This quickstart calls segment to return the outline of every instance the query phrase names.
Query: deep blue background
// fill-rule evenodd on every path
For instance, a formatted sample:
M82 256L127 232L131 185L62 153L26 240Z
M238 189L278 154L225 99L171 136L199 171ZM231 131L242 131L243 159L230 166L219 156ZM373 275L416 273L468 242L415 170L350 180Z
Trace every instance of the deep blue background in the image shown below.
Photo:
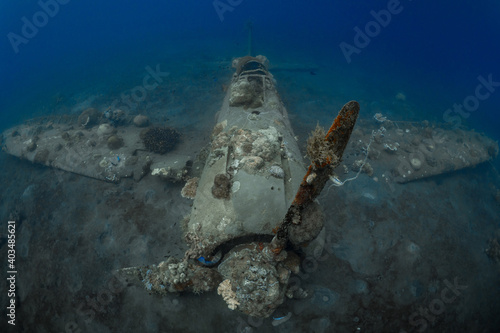
M26 45L20 45L18 55L14 52L7 38L9 31L21 35L22 17L30 19L40 8L37 1L24 1L13 3L2 2L0 6L1 60L0 86L1 128L5 128L22 119L28 118L54 94L62 92L69 94L118 80L125 81L131 72L141 72L146 64L153 64L166 53L194 56L217 55L228 58L244 55L246 51L246 22L253 21L256 54L266 54L271 59L288 59L292 62L316 63L322 66L330 66L338 71L338 76L330 79L340 81L347 77L356 80L365 88L357 94L366 100L377 98L381 100L393 98L398 88L421 109L423 119L443 120L441 114L455 103L461 103L465 97L474 93L478 76L492 74L494 81L500 81L500 65L498 59L500 52L500 4L496 1L453 1L401 0L402 12L392 17L390 24L371 40L368 46L352 56L352 62L348 65L339 47L340 42L353 43L355 25L363 29L365 24L374 19L369 12L387 8L388 1L358 1L349 4L344 1L244 0L231 11L224 14L224 21L220 20L211 0L137 1L69 1ZM499 138L500 87L467 119L469 125Z

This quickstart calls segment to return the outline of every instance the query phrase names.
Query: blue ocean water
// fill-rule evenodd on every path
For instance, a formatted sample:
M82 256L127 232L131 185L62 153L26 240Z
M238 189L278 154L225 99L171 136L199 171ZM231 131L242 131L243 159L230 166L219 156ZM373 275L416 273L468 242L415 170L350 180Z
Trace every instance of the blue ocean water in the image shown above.
M7 129L29 119L46 115L79 114L85 107L98 106L103 111L117 101L134 114L146 111L149 106L164 103L169 105L168 118L180 126L188 127L207 120L206 113L216 113L225 93L221 87L229 84L232 75L231 60L236 57L262 54L268 58L280 93L301 138L319 122L327 126L341 106L349 100L358 100L361 105L360 119L369 120L379 111L394 121L425 121L483 132L496 141L500 140L500 3L492 0L478 1L380 0L372 1L226 0L128 1L24 0L0 3L0 30L3 35L0 48L0 131ZM498 181L488 177L494 172L482 165L473 172L460 174L460 179L439 179L428 186L418 185L410 191L395 191L403 203L398 215L386 214L387 222L403 216L406 221L423 220L418 214L427 209L435 214L424 221L439 231L439 221L446 219L446 212L463 209L469 217L476 214L498 230L498 205L481 207L477 200L485 195L481 190L498 185ZM142 84L144 76L153 73L170 73L159 78L163 84L138 103L127 104L122 95L130 95L132 88ZM445 198L451 193L458 193L464 186L481 194L476 198L469 192L459 200L442 201L443 211L427 207L419 210L413 206L423 196L433 194ZM364 324L367 331L383 331L382 326L362 321L372 303L366 301L359 308L350 304L343 313L354 326ZM470 235L478 228L473 220L460 230L436 232L435 237L455 240L446 250L459 254L465 245L460 243L461 232ZM38 192L35 186L26 191L33 180L26 175L16 191L17 183L5 186L22 201ZM355 280L373 291L386 272L356 272ZM343 222L354 229L362 217L379 225L377 208L365 213L350 212L357 217ZM422 316L412 328L439 329L439 321L445 317L434 314L435 321ZM448 285L437 272L440 280L419 282L418 295L426 288L440 291ZM159 331L161 314L160 310L144 320L145 331ZM297 309L293 316L329 323L335 319L330 311L301 317ZM398 291L385 296L388 303L416 304ZM94 195L81 180L67 179L76 188L80 188L82 197L89 200ZM385 242L386 235L411 233L384 225L377 244ZM462 301L470 301L471 306L498 308L498 304L483 303L465 292ZM91 294L98 294L103 281L78 282ZM197 321L181 326L188 332L205 329L203 323ZM376 205L390 211L397 200L379 200L377 196ZM327 282L330 272L320 271L323 275L314 284L333 289ZM356 267L365 265L362 254L353 256L354 245L344 252L356 258ZM90 250L105 258L107 248L97 243ZM487 245L479 242L473 246L478 257ZM224 313L211 318L207 328L226 317ZM372 254L374 246L366 238L362 247ZM418 262L438 262L437 257L419 257ZM91 216L98 202L85 208L86 216ZM62 217L56 213L55 226L63 228ZM80 314L75 320L82 329L85 315ZM2 197L6 208L10 199L6 190ZM166 215L178 208L170 201ZM184 308L198 301L188 297ZM148 260L155 263L159 256L149 254ZM158 197L162 195L159 188L149 191ZM50 210L62 209L59 204L51 203ZM247 324L257 333L262 326ZM48 317L66 311L56 308ZM477 260L477 266L485 265L485 258ZM381 247L403 247L403 243L394 244ZM349 189L342 188L341 193L348 197ZM182 214L176 211L173 215L179 221ZM499 168L498 158L490 163ZM474 201L469 208L463 208L468 201ZM0 216L5 219L10 212L4 211ZM47 326L62 330L64 325ZM466 268L472 271L477 267L472 264ZM189 210L185 202L180 211ZM1 164L17 163L7 159ZM295 309L308 308L303 303ZM231 323L240 324L234 316Z
M46 5L52 15L35 15L44 8L36 2L22 2L14 4L2 4L2 76L1 80L2 129L13 124L9 119L26 119L34 113L52 112L46 107L55 95L72 95L97 86L112 91L117 81L126 86L127 80L135 80L134 74L142 73L144 66L171 57L191 59L206 56L230 58L248 53L246 22L253 22L254 54L266 54L272 64L281 62L314 64L322 69L315 81L316 85L335 97L345 91L351 99L388 100L401 91L415 107L414 119L443 120L443 113L472 94L479 83L477 77L491 75L494 82L498 82L500 67L496 58L498 53L498 3L488 0L479 6L474 1L455 2L399 1L389 18L384 17L389 1L347 3L320 1L309 3L298 1L234 1L234 6L228 3L206 1L123 3L81 2L71 1L55 6ZM459 115L461 121L497 138L499 94L495 90L473 111ZM35 18L41 27L25 28L28 39L23 36L24 17L31 23ZM355 41L355 27L373 36ZM341 43L347 43L357 50L342 52ZM373 13L382 21L378 24ZM400 114L402 120L409 116Z

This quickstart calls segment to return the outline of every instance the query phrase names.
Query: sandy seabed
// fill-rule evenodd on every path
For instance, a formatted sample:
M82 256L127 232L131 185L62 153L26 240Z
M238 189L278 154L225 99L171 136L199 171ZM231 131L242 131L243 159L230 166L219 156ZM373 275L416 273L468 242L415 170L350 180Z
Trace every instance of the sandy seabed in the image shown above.
M485 250L500 228L499 221L500 204L496 199L500 178L492 164L485 163L475 168L404 184L386 181L384 175L390 166L382 161L369 161L374 170L371 177L364 173L344 186L327 188L319 198L326 216L326 244L320 257L305 260L300 274L291 280L310 292L310 297L299 300L288 300L276 311L276 318L292 313L287 321L275 326L272 318L263 319L250 318L237 311L231 311L215 292L200 295L176 294L161 298L137 286L127 286L112 275L117 268L157 263L167 256L181 257L187 248L182 238L181 220L190 212L192 201L181 197L182 183L168 183L148 175L138 182L126 178L118 184L108 183L32 164L1 153L0 157L2 190L0 194L1 258L7 258L7 221L12 217L16 222L17 309L16 330L23 332L347 332L357 331L366 332L491 332L499 328L500 298L500 265L486 255ZM222 82L229 81L231 70L227 67L209 70L205 73L172 73L167 82L151 95L145 113L155 122L165 122L179 129L186 140L196 137L199 151L208 143L216 112L225 94ZM324 101L320 92L314 93L315 76L308 72L290 73L283 72L275 75L301 147L318 120L326 127L330 121L326 109L333 115L345 101ZM345 164L349 165L361 157L351 149L352 143L346 148ZM361 117L372 118L371 110L362 104ZM7 293L2 289L1 304L8 304ZM7 327L5 306L0 327Z

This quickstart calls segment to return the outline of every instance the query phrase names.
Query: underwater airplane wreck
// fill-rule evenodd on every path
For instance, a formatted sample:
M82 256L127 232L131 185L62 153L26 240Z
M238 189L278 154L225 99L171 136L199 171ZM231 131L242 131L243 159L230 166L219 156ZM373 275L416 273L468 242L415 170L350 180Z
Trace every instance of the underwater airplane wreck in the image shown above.
M183 222L185 240L189 247L183 258L169 257L162 262L120 269L118 274L154 293L162 295L180 292L202 293L216 289L231 310L238 310L253 317L269 317L288 298L306 297L308 291L289 287L289 278L300 271L302 255L309 250L304 245L321 241L324 218L316 199L328 181L342 185L334 170L339 166L357 120L361 106L355 101L346 102L327 131L318 127L308 140L307 153L311 163L306 167L285 108L276 89L267 58L247 56L233 60L234 75L216 119L208 153L197 161L203 166L200 176L192 176L193 157L182 153L187 142L178 142L179 136L175 129L153 126L146 117L138 115L133 119L119 110L100 111L92 108L85 110L77 117L47 117L30 121L5 131L2 137L2 150L10 154L43 165L113 183L130 177L139 182L146 175L157 176L159 181L187 181L181 195L194 199L191 213ZM395 123L378 114L374 117L380 129L365 133L362 142L369 142L365 159L358 163L359 171L369 172L368 158L392 161L392 176L395 182L404 183L476 165L497 156L498 144L479 133L431 128L427 123L404 131Z
M310 141L308 150L313 162L306 173L301 153L294 137L286 111L275 89L272 76L267 69L267 58L261 57L245 57L234 60L233 65L236 69L229 91L217 116L217 122L212 137L211 149L197 187L191 214L187 223L186 241L191 245L183 258L170 258L156 265L128 268L121 271L144 284L147 289L160 293L183 291L202 292L216 289L232 310L237 309L251 316L268 317L285 299L290 275L299 271L300 259L293 249L314 240L323 228L323 218L320 207L314 200L320 193L335 168L339 163L359 113L359 103L352 101L343 107L328 133L318 132Z

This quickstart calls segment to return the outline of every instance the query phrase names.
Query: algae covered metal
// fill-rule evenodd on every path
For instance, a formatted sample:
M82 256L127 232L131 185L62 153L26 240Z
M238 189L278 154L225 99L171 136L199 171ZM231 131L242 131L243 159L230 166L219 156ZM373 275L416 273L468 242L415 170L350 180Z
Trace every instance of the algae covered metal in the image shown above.
M184 178L193 155L188 142L179 139L178 135L174 133L165 139L160 138L160 142L167 142L172 145L171 150L166 154L161 151L150 150L147 145L148 133L153 132L158 128L133 121L123 114L121 122L112 121L103 114L92 108L83 111L78 118L71 116L49 116L35 119L5 131L2 136L2 149L7 153L32 162L96 179L116 183L125 178L133 178L139 182L146 174L153 173L172 181L179 181ZM134 121L138 118L148 118L144 116L135 116ZM172 131L160 127L161 131Z
M265 58L244 57L234 60L233 65L236 69L231 85L220 110L217 115L217 123L213 132L211 149L198 185L187 229L188 232L198 235L204 240L199 248L200 255L207 255L222 243L238 237L267 234L271 235L272 227L284 216L296 193L305 170L301 154L293 134L286 110L276 91L272 75L267 71Z
M328 133L317 132L310 138L308 153L314 163L306 170L285 109L276 90L273 77L268 71L266 57L241 57L233 61L235 72L229 90L217 115L210 150L200 179L186 185L194 201L190 216L185 221L186 241L190 246L183 259L169 258L160 264L122 269L121 273L139 281L149 290L162 294L174 291L190 291L198 293L216 288L231 309L256 317L269 317L284 301L286 296L293 297L294 293L287 289L290 275L299 273L300 258L296 250L303 244L313 241L323 228L323 215L319 206L314 200L323 188L334 168L338 165L355 123L359 110L358 102L349 102L341 111Z

